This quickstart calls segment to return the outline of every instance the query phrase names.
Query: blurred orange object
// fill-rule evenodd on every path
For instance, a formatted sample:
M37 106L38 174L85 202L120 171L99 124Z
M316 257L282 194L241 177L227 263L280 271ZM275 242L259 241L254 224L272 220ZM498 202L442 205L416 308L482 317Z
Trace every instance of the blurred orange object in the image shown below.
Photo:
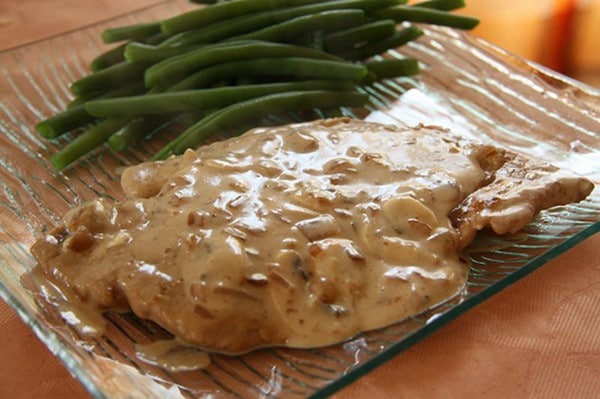
M600 82L600 53L597 48L600 44L600 0L540 0L536 1L510 0L467 0L467 7L458 12L477 17L482 21L473 33L497 45L523 57L542 64L552 69L596 85Z
M573 75L578 79L600 88L600 0L579 0L579 9L573 31L572 64L574 68Z
M551 68L560 72L565 73L572 72L572 64L570 56L571 45L574 38L573 33L575 20L578 10L578 0L554 0L553 14L549 22L548 31L548 37L546 43L547 52L542 62Z

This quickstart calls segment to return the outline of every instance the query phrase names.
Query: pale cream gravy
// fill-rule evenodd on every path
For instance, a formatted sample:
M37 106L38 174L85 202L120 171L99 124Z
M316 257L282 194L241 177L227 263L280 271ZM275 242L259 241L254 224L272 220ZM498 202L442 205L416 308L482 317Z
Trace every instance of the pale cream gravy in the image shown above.
M465 283L468 271L458 252L464 246L448 215L465 197L476 190L488 176L477 160L486 146L475 145L434 128L401 129L344 119L338 119L267 129L255 129L238 138L216 143L163 162L146 163L125 170L121 183L130 199L120 204L101 199L82 205L66 214L65 225L37 243L33 250L43 269L74 291L82 301L102 309L131 308L138 316L155 321L176 336L201 347L220 352L239 353L263 346L317 347L339 342L360 332L386 326L421 311L458 293Z

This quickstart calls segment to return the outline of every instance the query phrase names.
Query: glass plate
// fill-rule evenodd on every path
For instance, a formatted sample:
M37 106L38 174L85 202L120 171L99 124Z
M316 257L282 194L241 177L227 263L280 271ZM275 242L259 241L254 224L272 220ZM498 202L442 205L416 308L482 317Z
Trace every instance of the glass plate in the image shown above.
M368 372L475 305L533 271L578 242L600 230L600 187L580 204L558 207L542 213L522 233L500 237L482 234L470 248L471 275L463 293L437 308L383 329L362 334L343 344L313 350L267 349L239 357L213 356L210 368L196 372L170 373L137 360L135 353L135 343L146 343L168 336L163 330L130 314L107 314L109 325L103 338L84 339L66 325L53 307L34 297L28 289L26 275L35 265L28 249L40 233L55 224L68 208L99 195L122 199L117 172L121 167L144 159L163 143L152 142L142 149L120 154L102 150L62 174L56 174L47 160L59 144L41 140L32 127L41 119L63 109L72 97L67 84L85 73L90 60L103 48L99 33L108 27L165 18L189 6L182 2L169 2L0 54L0 294L95 397L134 398L257 397L300 397L328 395ZM471 35L443 28L424 27L427 35L387 56L415 56L422 62L422 73L415 78L384 81L368 89L372 99L368 109L357 111L358 116L371 120L402 125L435 124L452 128L459 133L538 156L564 168L572 169L600 184L600 92L518 58Z

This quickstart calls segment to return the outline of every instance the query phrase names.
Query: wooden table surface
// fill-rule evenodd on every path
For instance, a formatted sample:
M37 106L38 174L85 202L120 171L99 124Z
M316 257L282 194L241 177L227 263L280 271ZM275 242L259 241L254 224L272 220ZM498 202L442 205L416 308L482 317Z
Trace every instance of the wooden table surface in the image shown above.
M373 372L360 379L338 394L338 398L458 398L475 397L498 398L598 398L600 387L600 234L596 234L519 282L454 321ZM0 303L0 398L88 398L89 394L48 351L7 305ZM0 8L0 49L6 49L93 23L148 4L142 0L1 0Z

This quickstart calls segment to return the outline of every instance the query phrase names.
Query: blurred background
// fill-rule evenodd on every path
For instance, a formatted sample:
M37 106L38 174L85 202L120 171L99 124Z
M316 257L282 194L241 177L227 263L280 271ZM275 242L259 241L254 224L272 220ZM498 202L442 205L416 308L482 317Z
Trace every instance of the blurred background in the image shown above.
M482 21L473 33L490 41L512 52L594 86L600 89L600 0L466 0L468 6L459 12L477 17Z

